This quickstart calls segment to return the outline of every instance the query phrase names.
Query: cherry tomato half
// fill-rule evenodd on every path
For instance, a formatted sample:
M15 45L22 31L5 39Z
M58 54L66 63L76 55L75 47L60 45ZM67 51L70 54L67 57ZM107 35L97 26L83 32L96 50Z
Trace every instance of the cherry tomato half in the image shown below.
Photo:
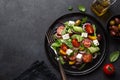
M87 48L90 47L92 43L91 44L91 40L87 39L85 39L82 41L83 45Z
M73 39L72 41L72 45L75 47L79 47L80 46L80 42L77 41L77 39Z
M91 24L87 24L85 27L86 32L89 34L93 34L94 32L93 26Z
M106 64L103 66L103 70L105 74L110 75L111 75L115 72L115 68L114 68L113 64L109 63L111 64Z
M61 47L62 50L65 51L68 49L66 44L62 44Z
M87 63L91 62L93 58L92 54L84 54L82 60L83 58L83 62Z

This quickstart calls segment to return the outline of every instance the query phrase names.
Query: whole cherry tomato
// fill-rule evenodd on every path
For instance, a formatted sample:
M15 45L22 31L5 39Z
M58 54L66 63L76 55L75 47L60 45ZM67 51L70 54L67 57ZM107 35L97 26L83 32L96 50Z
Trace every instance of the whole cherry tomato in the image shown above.
M105 74L110 75L114 74L115 70L114 66L112 65L114 64L108 63L110 64L106 64L103 66L103 70Z
M73 39L72 41L72 45L75 47L79 47L80 45L80 41L79 43L77 39Z
M86 32L89 34L93 34L94 32L93 26L91 24L87 24L85 27Z

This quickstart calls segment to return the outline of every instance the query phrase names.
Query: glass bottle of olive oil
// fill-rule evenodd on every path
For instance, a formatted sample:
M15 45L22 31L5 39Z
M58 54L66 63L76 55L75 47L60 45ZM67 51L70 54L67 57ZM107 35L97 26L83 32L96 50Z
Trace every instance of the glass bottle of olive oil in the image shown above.
M105 13L106 13L111 4L114 4L112 3L117 1L115 0L94 0L92 4L91 5L91 9L97 16L101 16Z

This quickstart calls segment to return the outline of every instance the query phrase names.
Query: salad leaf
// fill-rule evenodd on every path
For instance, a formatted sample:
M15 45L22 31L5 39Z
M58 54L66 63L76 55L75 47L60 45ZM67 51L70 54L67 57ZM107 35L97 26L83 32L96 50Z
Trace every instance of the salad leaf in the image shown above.
M88 18L86 17L85 17L81 19L81 24L82 24L86 23Z
M73 39L75 38L79 41L77 42L81 42L84 38L80 36L82 35L75 34L70 37Z
M82 52L85 48L83 44L81 44L79 48Z
M114 62L119 58L120 54L120 52L119 51L115 51L111 53L109 58L110 60L110 62Z
M65 62L62 56L59 56L59 59L61 64L65 64Z
M71 7L70 5L68 8L69 11L72 11L73 9L72 5Z
M74 25L73 30L76 32L81 32L79 33L83 32L83 29L81 27L75 26Z
M89 47L88 50L92 53L98 52L100 49L99 47Z
M64 24L64 25L69 26L69 22L67 20Z
M66 26L62 32L62 35L66 34Z
M68 33L72 33L72 29L68 29L67 31Z
M68 40L63 40L63 44L64 42L69 48L73 48L73 46L71 42L71 39L66 39Z
M78 6L79 11L85 12L86 10L85 6L81 5Z
M56 50L56 49L62 45L61 41L59 39L57 40L53 43L52 43L51 47Z
M72 33L73 25L69 25L69 22L68 21L64 23L65 27L63 31L62 30L62 35L66 34L67 33Z

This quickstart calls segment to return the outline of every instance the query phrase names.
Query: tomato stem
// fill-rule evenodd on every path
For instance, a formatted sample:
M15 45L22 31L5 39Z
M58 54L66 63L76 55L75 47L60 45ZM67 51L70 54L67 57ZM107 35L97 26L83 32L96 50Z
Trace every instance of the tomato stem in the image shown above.
M109 65L108 67L108 70L111 71L112 71L112 69Z

